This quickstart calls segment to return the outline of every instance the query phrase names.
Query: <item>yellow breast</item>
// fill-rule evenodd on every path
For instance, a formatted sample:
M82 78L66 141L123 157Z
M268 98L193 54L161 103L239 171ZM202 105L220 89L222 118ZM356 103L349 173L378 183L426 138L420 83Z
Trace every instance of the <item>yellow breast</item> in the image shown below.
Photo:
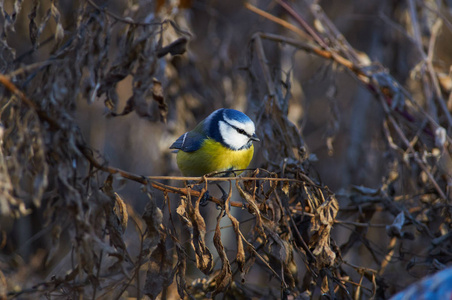
M177 163L184 176L189 176L198 177L216 171L222 171L239 169L243 169L247 168L252 159L254 151L254 146L252 145L249 149L239 150L232 150L227 148L220 143L215 141L212 139L206 139L202 146L197 150L193 152L186 152L179 150L177 156ZM236 172L237 175L242 172Z

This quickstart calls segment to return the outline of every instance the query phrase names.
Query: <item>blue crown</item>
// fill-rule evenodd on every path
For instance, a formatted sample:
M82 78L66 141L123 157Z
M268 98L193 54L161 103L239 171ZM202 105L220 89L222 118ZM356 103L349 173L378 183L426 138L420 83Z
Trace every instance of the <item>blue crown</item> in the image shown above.
M225 109L224 108L223 113L227 118L231 119L236 120L242 123L252 122L250 118L245 114L239 111L232 109Z

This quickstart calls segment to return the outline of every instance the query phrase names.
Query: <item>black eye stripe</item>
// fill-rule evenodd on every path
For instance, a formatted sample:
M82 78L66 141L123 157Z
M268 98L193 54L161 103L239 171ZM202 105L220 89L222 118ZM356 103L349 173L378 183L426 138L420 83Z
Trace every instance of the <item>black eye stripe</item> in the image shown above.
M230 124L232 128L233 128L239 133L244 135L249 136L247 132L244 130L240 128L234 126Z
M244 130L233 125L228 122L226 122L225 120L223 121L234 129L239 133L244 135L248 137L250 137L250 135Z

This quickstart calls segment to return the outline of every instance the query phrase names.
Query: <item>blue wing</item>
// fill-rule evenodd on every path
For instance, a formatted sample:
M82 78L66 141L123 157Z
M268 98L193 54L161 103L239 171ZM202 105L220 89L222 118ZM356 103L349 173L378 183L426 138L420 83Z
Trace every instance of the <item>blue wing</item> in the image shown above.
M199 149L206 138L206 136L198 132L194 131L191 131L184 134L177 139L170 147L170 149L177 149L181 150L185 152L191 152L195 151Z

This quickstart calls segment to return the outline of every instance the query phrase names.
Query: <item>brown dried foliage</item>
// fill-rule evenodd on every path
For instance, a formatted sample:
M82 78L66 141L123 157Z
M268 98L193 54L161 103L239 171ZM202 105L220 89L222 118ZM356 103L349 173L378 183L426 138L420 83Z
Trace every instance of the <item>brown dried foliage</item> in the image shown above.
M100 6L93 1L0 1L0 116L0 298L82 298L123 299L131 297L203 299L207 297L247 298L386 298L424 275L452 264L452 244L450 239L452 182L451 135L452 82L448 67L452 59L442 54L448 46L441 43L452 31L450 8L433 1L409 1L400 5L387 1L370 1L356 6L359 11L370 14L385 26L366 26L365 37L380 38L400 47L399 70L388 61L372 61L371 55L355 50L316 1L302 1L296 4L282 0L256 6L233 1L228 5L187 1L132 4L119 1ZM246 109L256 122L261 143L256 149L255 168L238 178L197 178L180 188L182 178L163 176L173 173L174 158L170 157L165 136L172 140L213 109L226 106ZM142 168L116 168L122 162L92 146L92 142L106 149L114 139L97 143L103 127L112 127L113 136L128 136L127 143L115 143L124 163L138 159L149 177L141 176ZM343 7L332 6L328 12L340 20L351 13L352 1L344 1ZM211 183L229 184L229 191L221 199L215 196ZM384 43L372 40L372 57L384 52ZM141 117L151 129L145 134L134 129ZM157 147L149 156L136 155L150 144ZM343 26L344 34L363 34L359 29ZM103 102L104 119L94 113ZM322 92L308 90L316 84ZM398 71L392 75L387 67Z

